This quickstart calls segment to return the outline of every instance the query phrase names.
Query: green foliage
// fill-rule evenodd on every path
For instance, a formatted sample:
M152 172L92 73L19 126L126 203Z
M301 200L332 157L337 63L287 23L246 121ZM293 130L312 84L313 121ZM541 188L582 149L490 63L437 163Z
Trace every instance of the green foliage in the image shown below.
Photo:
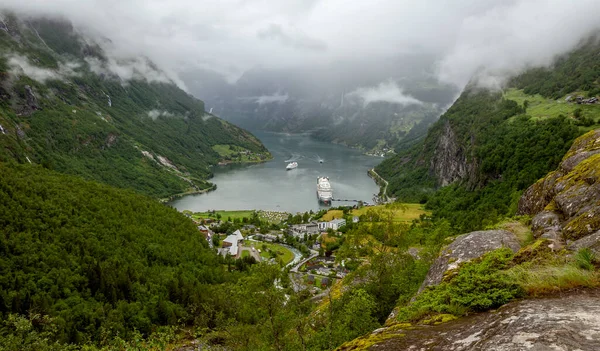
M485 255L481 258L461 265L458 270L446 276L443 282L427 289L408 305L399 309L397 317L399 321L419 321L435 314L451 314L460 316L470 312L481 311L501 306L512 299L521 296L523 292L519 285L509 279L502 270L508 267L513 255L509 249L500 249Z
M193 323L201 324L198 320L204 305L212 305L212 284L221 283L235 277L223 271L221 259L209 250L206 242L193 223L175 210L133 192L121 190L48 171L36 166L15 166L0 164L0 253L0 312L5 318L12 314L26 315L33 313L53 318L53 342L96 343L119 336L129 339L135 329L147 336L156 326ZM40 323L34 323L35 332L45 333ZM21 335L9 332L9 339ZM201 323L210 323L208 317Z
M466 92L431 129L423 144L385 161L376 168L389 182L388 189L402 200L427 201L427 209L432 210L435 217L448 219L456 230L464 232L483 228L496 222L506 216L514 215L518 199L522 191L556 167L574 139L582 132L567 119L563 117L534 120L521 114L523 110L513 101L502 99L500 95L483 92ZM435 181L429 170L429 166L446 125L450 126L462 151L466 156L466 162L477 165L476 172L463 181L435 190Z
M591 271L595 269L594 263L596 262L596 257L593 251L588 248L583 248L585 249L581 249L576 253L575 258L575 262L576 264L579 268Z

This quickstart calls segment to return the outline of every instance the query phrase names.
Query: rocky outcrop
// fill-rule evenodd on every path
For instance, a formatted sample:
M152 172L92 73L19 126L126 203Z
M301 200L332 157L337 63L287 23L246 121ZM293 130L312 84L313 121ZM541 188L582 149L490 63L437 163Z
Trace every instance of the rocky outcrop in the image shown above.
M545 350L565 351L572 350L591 351L600 349L600 290L584 290L553 298L517 301L508 304L495 311L477 314L434 326L403 326L399 325L376 330L373 334L343 345L339 350L411 350L415 351L436 350L452 351L483 350L505 351L524 350L540 351Z
M441 250L439 256L431 266L425 279L421 285L417 293L418 294L428 287L441 283L447 273L458 268L460 264L482 256L486 253L504 247L510 248L513 252L517 252L521 247L515 235L509 231L503 230L490 230L486 231L477 231L459 236L450 244ZM394 323L399 308L395 308L388 317L386 324Z
M600 258L600 230L595 233L573 242L567 248L574 251L581 249L587 248L594 252Z
M588 133L576 140L570 150L564 157L558 169L528 188L520 200L517 214L534 216L532 220L532 228L534 236L548 238L555 241L556 245L563 245L586 237L600 230L600 129Z
M520 245L514 234L508 231L502 230L489 230L487 231L479 231L473 232L459 236L449 245L442 250L439 256L432 265L426 277L419 290L420 294L426 287L439 284L447 272L457 268L460 264L482 256L486 253L506 246L516 253L520 249Z
M437 142L433 156L430 162L430 171L435 175L438 180L439 185L445 186L457 181L468 179L473 172L475 167L473 163L467 162L467 158L464 149L457 140L456 136L448 120L443 127L443 131Z

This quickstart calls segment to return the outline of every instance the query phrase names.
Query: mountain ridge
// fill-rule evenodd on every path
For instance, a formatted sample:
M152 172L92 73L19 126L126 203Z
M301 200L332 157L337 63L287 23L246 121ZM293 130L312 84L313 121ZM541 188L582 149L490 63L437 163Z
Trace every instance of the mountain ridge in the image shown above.
M164 197L179 193L208 189L214 186L207 181L212 175L210 167L227 158L214 148L218 145L231 145L246 151L249 156L232 160L259 162L269 159L270 155L258 139L246 131L205 112L203 102L182 91L164 74L145 58L118 60L106 55L99 45L81 37L69 23L46 19L21 19L9 13L4 21L6 29L0 31L0 45L5 53L0 60L0 113L0 123L4 130L0 159L39 163L60 171L79 175L113 185L135 189L148 195Z

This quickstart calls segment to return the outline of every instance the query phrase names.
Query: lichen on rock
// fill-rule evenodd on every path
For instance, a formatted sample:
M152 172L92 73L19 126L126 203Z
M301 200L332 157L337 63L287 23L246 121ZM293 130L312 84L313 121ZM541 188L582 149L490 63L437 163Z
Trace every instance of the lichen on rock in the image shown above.
M600 129L588 133L577 139L564 157L558 169L536 183L526 190L519 202L518 214L534 216L532 220L532 229L535 237L544 237L555 241L555 245L559 247L574 240L578 240L600 230Z

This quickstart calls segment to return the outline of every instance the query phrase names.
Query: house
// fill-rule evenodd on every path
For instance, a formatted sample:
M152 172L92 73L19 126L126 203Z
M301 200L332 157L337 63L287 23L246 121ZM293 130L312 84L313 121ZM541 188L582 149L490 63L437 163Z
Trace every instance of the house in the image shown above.
M353 216L352 221L352 223L358 223L360 220L358 216Z
M315 234L319 233L319 224L315 222L311 222L311 223L306 224L305 229L307 234Z
M239 245L243 243L244 238L240 231L236 230L234 233L228 236L223 240L222 244L223 248L228 248L228 250L220 250L220 254L221 253L225 255L228 254L233 257L237 257L238 253Z
M326 231L328 227L328 223L330 222L317 222L319 231Z
M334 229L332 230L337 230L342 227L346 225L346 220L344 219L335 219L329 222L329 228Z

